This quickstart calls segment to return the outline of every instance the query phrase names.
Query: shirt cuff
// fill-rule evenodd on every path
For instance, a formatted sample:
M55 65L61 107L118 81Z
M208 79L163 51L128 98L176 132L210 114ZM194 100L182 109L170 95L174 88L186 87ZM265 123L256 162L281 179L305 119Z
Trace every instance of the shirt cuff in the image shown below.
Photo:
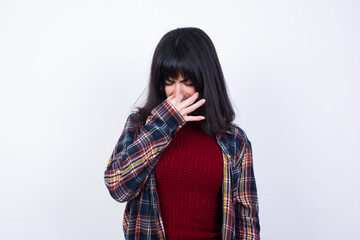
M152 115L155 115L162 119L170 128L173 131L184 125L186 121L177 109L176 109L167 99L154 108L151 112Z

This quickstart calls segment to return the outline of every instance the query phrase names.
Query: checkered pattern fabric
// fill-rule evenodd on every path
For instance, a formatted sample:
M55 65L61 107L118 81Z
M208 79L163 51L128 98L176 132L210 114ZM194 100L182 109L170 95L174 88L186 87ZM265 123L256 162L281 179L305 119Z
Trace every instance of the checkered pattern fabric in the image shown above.
M186 122L182 116L169 101L167 99L153 109L145 124L141 126L134 122L135 112L129 115L122 133L108 162L105 172L105 183L112 197L119 202L127 202L123 220L123 228L126 239L160 239L165 240L165 232L159 209L159 202L157 194L154 168L163 151L168 145L177 132ZM225 136L215 138L222 150L224 163L222 189L223 200L222 239L229 240L239 239L244 240L260 240L260 228L258 214L258 202L256 185L253 168L253 161L251 144L244 131L235 124L231 124Z

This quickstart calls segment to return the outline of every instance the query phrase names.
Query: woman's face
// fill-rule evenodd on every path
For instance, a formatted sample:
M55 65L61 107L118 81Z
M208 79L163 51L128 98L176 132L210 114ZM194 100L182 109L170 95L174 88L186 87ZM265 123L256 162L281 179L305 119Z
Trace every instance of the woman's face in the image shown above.
M185 96L184 97L183 100L187 99L195 93L195 88L192 81L190 79L186 78L179 74L177 78L169 78L164 80L164 85L165 89L166 97L168 97L173 94L177 95L181 94Z

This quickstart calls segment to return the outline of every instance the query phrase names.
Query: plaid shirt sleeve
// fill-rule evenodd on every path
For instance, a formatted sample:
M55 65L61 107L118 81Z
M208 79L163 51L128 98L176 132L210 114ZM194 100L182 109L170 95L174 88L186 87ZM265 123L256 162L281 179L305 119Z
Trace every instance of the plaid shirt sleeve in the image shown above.
M186 121L182 116L168 100L165 100L151 111L151 114L148 118L144 126L139 129L134 120L135 113L130 114L127 120L123 131L110 158L104 174L105 183L112 197L119 202L125 202L134 198L138 195L159 158L158 157L167 146L179 128L184 125Z
M236 239L247 240L260 240L260 227L258 213L258 204L257 191L253 167L253 162L251 142L247 138L245 133L244 149L238 154L237 159L238 157L237 168L239 169L240 175L238 183L238 189L237 202L235 210L236 234Z

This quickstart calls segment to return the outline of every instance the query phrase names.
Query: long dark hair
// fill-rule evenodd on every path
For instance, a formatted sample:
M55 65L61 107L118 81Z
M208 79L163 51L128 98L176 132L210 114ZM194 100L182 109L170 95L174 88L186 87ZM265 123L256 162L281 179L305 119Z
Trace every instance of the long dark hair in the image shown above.
M139 123L144 125L148 116L151 114L151 110L166 99L164 87L164 80L169 77L175 78L180 74L192 80L195 90L199 92L199 99L206 98L206 103L188 115L200 115L205 116L205 120L198 121L198 123L208 136L214 137L218 135L224 135L229 127L230 123L234 120L235 114L229 98L223 74L215 48L209 36L202 29L189 27L190 28L179 28L166 33L159 42L155 50L152 61L147 100L143 107L137 107L138 119Z

